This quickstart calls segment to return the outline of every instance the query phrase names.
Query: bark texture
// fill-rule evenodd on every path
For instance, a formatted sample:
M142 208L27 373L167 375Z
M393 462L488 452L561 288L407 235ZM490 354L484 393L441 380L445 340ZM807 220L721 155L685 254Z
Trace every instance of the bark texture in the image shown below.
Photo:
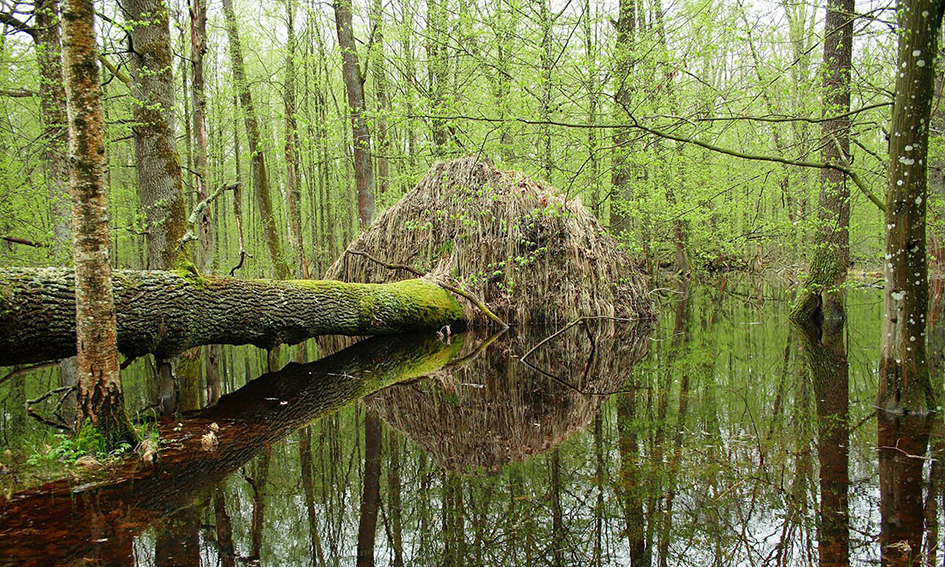
M930 114L934 82L934 67L943 8L942 1L923 0L918 2L900 3L897 9L900 25L898 58L899 67L891 128L885 219L885 297L877 406L889 411L923 413L935 408L935 394L932 388L926 354L926 321L929 292L926 246L927 164Z
M821 170L821 180L818 211L817 238L804 291L794 311L794 318L801 320L825 320L845 318L840 287L846 278L849 262L850 191L846 183L846 174L834 169L826 168ZM849 165L849 160L850 106L850 82L852 55L854 11L854 0L829 0L826 7L823 70L823 116L842 116L821 123L822 162L829 164Z
M462 319L462 308L452 296L435 284L417 279L389 284L353 284L324 280L254 281L200 276L185 272L115 271L114 282L119 351L130 357L151 353L166 360L196 346L211 344L252 344L265 349L284 343L294 344L313 336L331 334L354 336L394 334L415 330L436 329ZM64 358L75 353L75 314L74 275L70 269L0 269L0 365Z
M254 191L267 245L277 278L286 279L290 277L291 272L283 254L282 245L275 219L267 170L265 154L260 146L261 140L256 112L245 71L245 67L235 14L233 10L232 0L222 0L236 89L243 114L250 155Z
M207 51L206 41L207 35L207 7L204 0L191 0L190 13L191 30L192 62L193 133L195 146L194 163L197 199L202 202L210 196L209 188L207 118L204 70L204 57ZM200 243L197 256L197 265L202 272L212 272L214 260L214 233L208 206L198 218L197 234Z
M631 74L633 63L633 46L636 24L635 15L636 9L635 0L619 0L618 19L616 23L616 40L614 60L614 100L620 114L620 108L627 109L631 100ZM633 134L631 128L617 128L613 134L614 149L612 171L612 182L615 193L625 200L630 200L631 166L629 162L629 144ZM615 234L623 233L630 230L630 220L620 207L612 208L610 215L610 227Z
M301 200L298 129L296 119L296 79L295 62L296 40L294 24L295 16L295 0L286 0L287 35L286 73L284 99L285 115L285 141L284 150L286 166L286 189L289 218L289 240L296 258L299 276L306 280L310 277L308 263L305 253L302 225Z
M50 212L52 232L52 253L54 261L65 263L71 254L71 213L69 181L67 113L61 54L61 41L58 8L58 0L40 0L35 5L33 11L36 23L32 36L36 47L40 73L40 108L44 131L44 154L46 182L50 201Z
M132 91L135 101L132 106L135 125L133 129L138 182L138 193L144 214L148 248L147 265L148 269L166 269L175 266L181 249L181 240L186 230L186 207L183 194L180 160L176 147L175 119L175 101L168 13L164 0L128 0L122 4L130 28Z
M353 157L358 206L359 223L361 228L367 227L373 220L375 213L374 179L371 159L370 132L365 115L364 80L358 61L352 21L351 0L335 0L334 7L336 26L339 45L342 52L342 71L349 108L353 139Z
M59 359L77 354L78 397L77 430L87 422L96 427L111 441L135 438L125 410L119 374L115 311L111 279L107 201L104 166L105 138L102 100L98 69L98 50L95 37L93 4L91 0L69 0L63 13L64 65L70 138L70 183L72 199L74 273L60 282L60 292L70 297L70 309L63 313L61 324L69 329L65 342L66 351ZM38 320L39 311L25 313L28 319Z

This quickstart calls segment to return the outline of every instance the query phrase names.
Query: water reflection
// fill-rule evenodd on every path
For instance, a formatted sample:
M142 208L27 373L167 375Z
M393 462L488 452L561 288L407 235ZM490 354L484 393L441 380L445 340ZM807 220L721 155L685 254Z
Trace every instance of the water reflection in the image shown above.
M495 474L511 463L520 462L559 445L573 433L584 430L610 396L624 386L634 365L645 353L648 346L647 329L605 320L592 320L575 326L532 352L524 365L519 358L549 335L547 329L530 329L526 332L508 333L495 340L484 354L457 364L448 365L425 380L398 384L367 397L365 404L387 424L403 434L430 455L442 469L467 474Z
M252 542L247 559L256 559L260 555L272 444L279 442L298 428L395 381L416 377L438 368L453 358L463 343L460 336L449 345L431 336L371 339L312 364L291 364L277 372L267 374L222 397L217 404L180 420L161 423L162 460L149 469L132 462L118 467L102 483L73 488L67 480L16 496L0 510L0 562L19 565L79 562L91 557L105 564L133 564L132 536L160 520L155 546L155 564L190 564L197 555L194 527L197 512L189 509L195 500L203 500L222 479L261 453L247 482L254 488ZM204 437L211 434L215 442L208 445Z
M147 565L349 565L597 565L672 566L941 565L939 529L943 494L941 422L874 415L882 295L873 290L850 290L847 326L800 330L787 322L788 297L770 289L716 285L673 292L654 334L602 321L576 325L532 353L523 365L521 355L560 329L524 329L489 340L470 335L403 347L366 343L312 365L293 365L236 389L244 372L250 378L265 362L220 351L220 403L164 427L171 442L164 463L152 470L125 470L122 482L80 492L72 502L64 484L55 496L21 495L0 508L0 564L92 562ZM932 306L929 353L940 369L942 328ZM195 447L212 422L220 426L220 446L211 453Z

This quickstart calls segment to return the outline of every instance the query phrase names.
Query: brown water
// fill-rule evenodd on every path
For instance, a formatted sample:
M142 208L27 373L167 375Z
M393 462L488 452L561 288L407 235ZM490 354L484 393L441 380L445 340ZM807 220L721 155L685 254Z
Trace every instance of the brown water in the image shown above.
M812 338L788 324L786 295L767 288L716 284L670 294L655 329L630 328L607 320L576 325L540 346L523 362L520 357L559 329L530 329L498 336L407 337L369 340L321 360L262 374L263 357L247 349L233 349L223 357L225 395L214 405L161 424L163 459L151 468L130 460L82 486L66 481L14 497L0 507L0 564L231 565L350 565L372 557L379 565L941 565L938 534L945 498L939 422L877 419L873 407L882 297L877 289L851 289L848 295L849 322L838 332ZM15 414L17 395L33 397L55 379L48 373L28 377L26 394L3 386L3 439L15 452L40 441L43 433ZM942 329L934 315L929 344L940 389ZM153 397L146 382L127 377L132 405ZM213 429L219 443L205 450L200 439Z

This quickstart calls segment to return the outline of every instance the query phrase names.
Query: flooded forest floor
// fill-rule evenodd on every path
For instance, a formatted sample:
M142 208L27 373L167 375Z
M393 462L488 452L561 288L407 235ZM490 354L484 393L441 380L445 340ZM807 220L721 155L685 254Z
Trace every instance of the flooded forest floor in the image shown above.
M230 565L254 559L265 565L348 565L367 548L380 565L804 565L941 564L939 539L945 491L940 421L879 422L874 409L883 291L856 283L847 292L848 321L839 338L812 340L788 322L791 291L735 275L689 286L663 286L659 321L653 330L576 325L522 361L521 355L559 329L515 329L499 337L467 335L371 340L316 361L317 353L337 350L314 342L284 350L270 373L265 354L250 348L224 348L219 364L224 397L206 408L206 383L196 392L199 408L179 420L158 422L164 457L152 467L121 458L105 472L63 480L31 493L7 494L0 504L0 564L97 563L139 565ZM23 404L58 386L58 369L49 367L0 384L0 437L8 491L37 483L43 470L26 459L56 441L48 429L26 415ZM143 417L153 396L144 360L123 372L129 406ZM941 283L930 316L929 345L937 388L942 387ZM202 438L214 430L215 443L207 448Z

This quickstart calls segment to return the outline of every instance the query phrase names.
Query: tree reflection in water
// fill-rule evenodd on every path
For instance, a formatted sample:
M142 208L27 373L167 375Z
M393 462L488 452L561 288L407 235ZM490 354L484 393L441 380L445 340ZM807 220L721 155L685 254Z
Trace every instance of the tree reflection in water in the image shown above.
M605 322L575 326L531 355L526 366L517 357L558 329L522 329L497 338L479 355L465 360L484 337L464 337L422 348L437 364L413 363L409 379L371 394L390 379L396 350L364 347L337 376L308 377L308 365L297 365L233 391L265 365L263 358L224 348L219 355L222 397L218 405L191 414L182 431L167 430L168 454L160 467L174 478L127 470L131 482L70 495L61 485L58 497L20 495L0 507L0 564L97 561L109 564L201 564L240 565L257 554L262 565L353 565L359 556L378 565L583 565L686 566L903 565L942 564L939 532L943 496L941 422L873 414L881 295L871 290L849 290L847 326L807 332L787 323L788 296L766 288L747 290L723 285L671 291L654 335ZM201 466L181 466L187 447L200 439L184 433L216 421L221 425L221 446L215 453L199 452ZM942 327L932 311L929 353L940 378ZM373 414L378 418L365 446L365 426ZM265 478L265 490L254 491L249 479ZM370 393L360 406L344 403ZM31 425L15 421L18 435Z

